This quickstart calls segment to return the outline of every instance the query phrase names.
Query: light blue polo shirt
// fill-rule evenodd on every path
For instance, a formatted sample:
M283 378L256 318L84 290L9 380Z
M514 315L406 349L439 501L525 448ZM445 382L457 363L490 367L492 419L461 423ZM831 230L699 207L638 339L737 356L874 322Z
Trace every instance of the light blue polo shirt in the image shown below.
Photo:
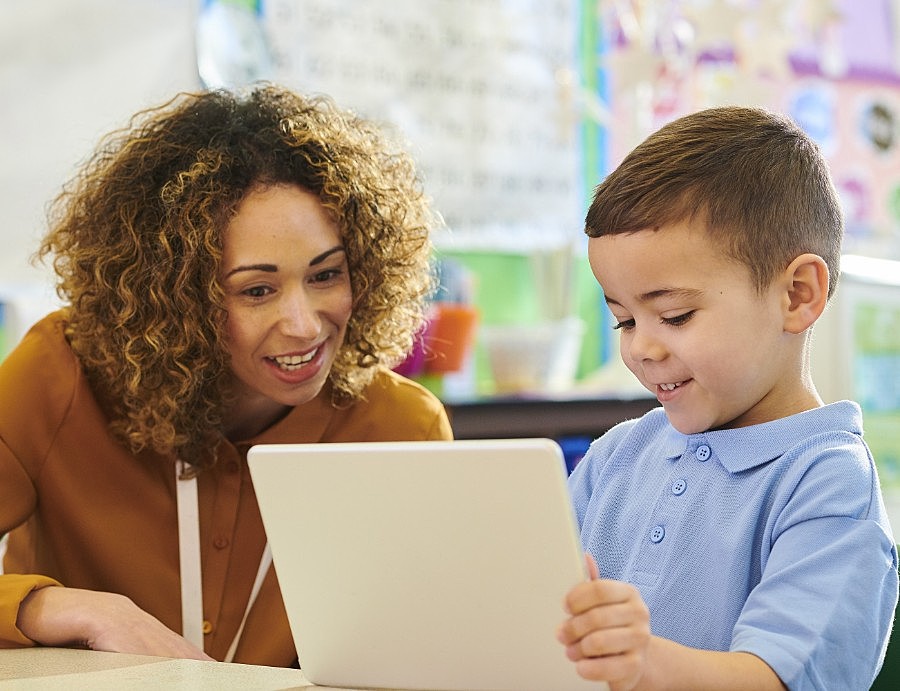
M694 648L751 652L766 661L790 689L869 689L883 658L898 595L897 554L872 457L862 438L862 415L856 403L844 401L757 426L684 435L674 430L660 407L638 419L621 423L595 442L568 480L585 549L593 553L603 577L629 582L637 586L650 610L652 633Z

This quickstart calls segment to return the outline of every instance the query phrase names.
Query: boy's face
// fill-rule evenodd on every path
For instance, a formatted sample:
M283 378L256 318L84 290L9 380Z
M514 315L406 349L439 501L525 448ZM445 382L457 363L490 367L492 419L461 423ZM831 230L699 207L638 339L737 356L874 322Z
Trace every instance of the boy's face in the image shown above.
M748 268L727 256L708 236L703 227L683 222L652 230L593 238L589 242L589 260L620 330L622 360L646 388L657 396L674 427L686 435L723 427L738 427L769 421L795 412L799 375L792 337L783 330L783 299L775 285L760 296L752 282Z

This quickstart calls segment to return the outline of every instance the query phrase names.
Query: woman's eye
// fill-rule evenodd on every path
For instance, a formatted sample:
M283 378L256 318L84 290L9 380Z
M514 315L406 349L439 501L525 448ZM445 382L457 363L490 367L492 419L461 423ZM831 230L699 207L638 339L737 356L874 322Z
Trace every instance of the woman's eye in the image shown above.
M328 269L316 273L313 277L313 282L318 283L326 283L332 281L343 273L341 269Z
M634 328L635 324L634 319L619 320L613 327L615 329L619 329L627 331Z
M264 297L272 291L268 287L264 286L255 286L246 289L242 291L242 294L248 297L255 298L260 298Z
M687 323L694 316L695 312L693 310L673 317L663 318L662 322L668 325L675 326L681 326Z

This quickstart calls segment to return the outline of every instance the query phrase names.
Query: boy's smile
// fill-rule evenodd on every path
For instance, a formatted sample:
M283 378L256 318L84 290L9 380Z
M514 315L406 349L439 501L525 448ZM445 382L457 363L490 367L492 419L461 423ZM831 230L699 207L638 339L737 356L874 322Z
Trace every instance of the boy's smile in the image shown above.
M778 279L761 294L756 290L747 267L726 255L709 237L703 226L684 222L652 230L590 238L589 256L593 272L603 289L621 336L621 354L626 365L649 391L657 395L674 427L686 435L716 428L757 424L814 407L802 382L802 337L784 331L783 312L785 304Z

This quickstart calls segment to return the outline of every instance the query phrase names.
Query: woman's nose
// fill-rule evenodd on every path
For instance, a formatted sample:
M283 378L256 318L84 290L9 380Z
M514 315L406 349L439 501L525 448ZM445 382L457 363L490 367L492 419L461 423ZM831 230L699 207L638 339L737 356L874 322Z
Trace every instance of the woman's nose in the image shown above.
M283 332L288 335L300 338L314 338L320 333L321 321L316 308L315 302L304 291L297 291L290 294L285 295L281 306L280 325Z

